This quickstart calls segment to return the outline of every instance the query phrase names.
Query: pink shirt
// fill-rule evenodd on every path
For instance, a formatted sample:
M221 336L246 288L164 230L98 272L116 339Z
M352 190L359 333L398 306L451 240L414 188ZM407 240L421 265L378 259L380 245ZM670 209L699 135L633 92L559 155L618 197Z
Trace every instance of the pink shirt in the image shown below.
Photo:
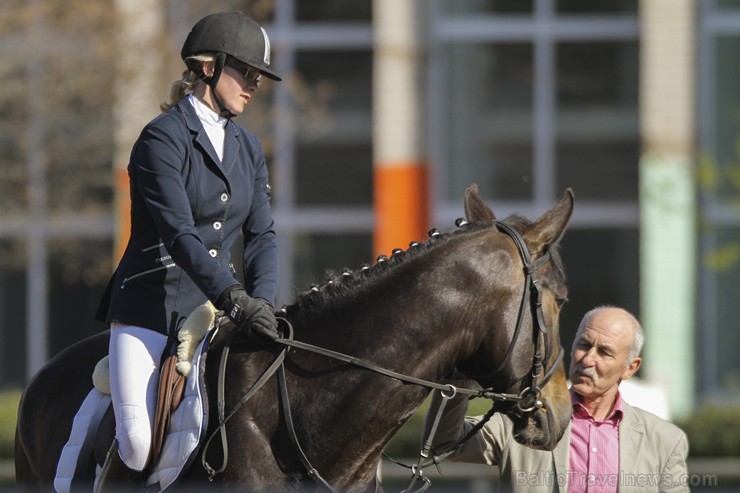
M583 492L594 493L616 492L618 488L619 474L619 423L622 417L622 400L619 393L612 413L605 420L595 420L581 403L581 397L571 390L571 401L573 405L570 438L569 484L568 489L569 493L579 493Z

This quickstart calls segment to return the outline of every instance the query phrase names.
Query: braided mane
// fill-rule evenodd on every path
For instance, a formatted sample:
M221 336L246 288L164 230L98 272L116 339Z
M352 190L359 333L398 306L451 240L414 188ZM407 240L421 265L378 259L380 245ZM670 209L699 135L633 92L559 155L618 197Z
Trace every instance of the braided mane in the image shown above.
M429 239L422 243L413 241L405 251L397 247L391 256L380 255L373 265L365 264L360 269L354 270L347 268L326 271L323 285L316 284L298 295L294 303L283 308L287 313L314 311L321 307L340 301L380 283L395 272L398 266L427 255L453 239L489 228L495 227L495 223L490 221L475 221L469 223L461 219L455 220L456 228L446 233L441 233L436 229L429 230ZM504 221L519 229L530 225L531 221L519 215L511 215Z

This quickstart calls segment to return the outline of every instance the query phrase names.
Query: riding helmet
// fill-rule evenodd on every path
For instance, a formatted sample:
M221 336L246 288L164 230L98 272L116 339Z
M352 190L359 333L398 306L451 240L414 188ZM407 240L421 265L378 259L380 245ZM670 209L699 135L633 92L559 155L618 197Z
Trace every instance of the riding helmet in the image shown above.
M231 56L242 62L259 69L266 77L276 81L282 80L275 72L270 69L270 42L266 32L260 25L243 13L239 11L209 14L194 25L187 37L181 51L181 56L183 60L191 56L206 52L216 52Z

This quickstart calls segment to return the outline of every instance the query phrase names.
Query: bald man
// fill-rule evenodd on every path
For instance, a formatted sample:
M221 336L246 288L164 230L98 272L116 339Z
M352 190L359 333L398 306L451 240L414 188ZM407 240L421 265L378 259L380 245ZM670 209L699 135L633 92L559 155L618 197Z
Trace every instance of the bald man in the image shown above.
M454 461L481 463L498 466L500 474L500 486L503 491L540 492L678 492L689 491L687 466L688 442L684 433L671 423L623 401L619 392L619 383L633 376L642 364L640 353L644 340L643 331L638 320L626 310L611 306L600 306L586 313L581 322L571 349L570 376L573 417L562 438L553 451L534 450L514 442L512 421L503 414L496 413L473 438L460 445L449 458ZM466 417L467 401L464 395L449 400L434 440L438 453L467 433L481 417ZM433 417L440 398L435 394L428 417Z

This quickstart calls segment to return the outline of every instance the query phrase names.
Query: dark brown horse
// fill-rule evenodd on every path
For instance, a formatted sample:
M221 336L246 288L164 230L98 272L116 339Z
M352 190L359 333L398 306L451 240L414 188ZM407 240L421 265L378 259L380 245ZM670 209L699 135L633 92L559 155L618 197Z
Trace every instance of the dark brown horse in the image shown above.
M351 356L414 379L438 383L455 370L476 379L488 395L522 397L520 404L495 407L510 414L516 423L515 439L534 448L553 449L571 417L558 333L559 308L566 297L564 274L556 248L572 213L574 199L569 189L555 206L534 222L515 216L499 223L472 186L465 195L466 220L447 234L431 233L428 242L413 245L370 267L328 275L327 283L300 294L293 305L286 307L285 316L294 329L294 340ZM390 377L367 368L301 348L289 348L284 364L291 419L288 424L276 377L272 377L226 423L228 461L224 470L209 484L199 457L179 484L254 491L300 491L317 487L307 472L306 458L328 485L339 491L375 491L375 472L384 447L426 398L431 388ZM74 345L50 360L28 385L20 405L16 444L16 472L19 485L28 490L51 491L57 460L70 432L72 419L91 387L90 375L96 362L107 352L108 336L104 333ZM237 342L231 347L226 372L226 412L232 409L274 359L282 345L262 347ZM228 327L216 337L205 368L208 389L216 389L219 356ZM219 437L216 445L208 448L207 462L216 466L224 463ZM214 391L210 391L209 434L219 426ZM291 438L289 423L296 432Z

